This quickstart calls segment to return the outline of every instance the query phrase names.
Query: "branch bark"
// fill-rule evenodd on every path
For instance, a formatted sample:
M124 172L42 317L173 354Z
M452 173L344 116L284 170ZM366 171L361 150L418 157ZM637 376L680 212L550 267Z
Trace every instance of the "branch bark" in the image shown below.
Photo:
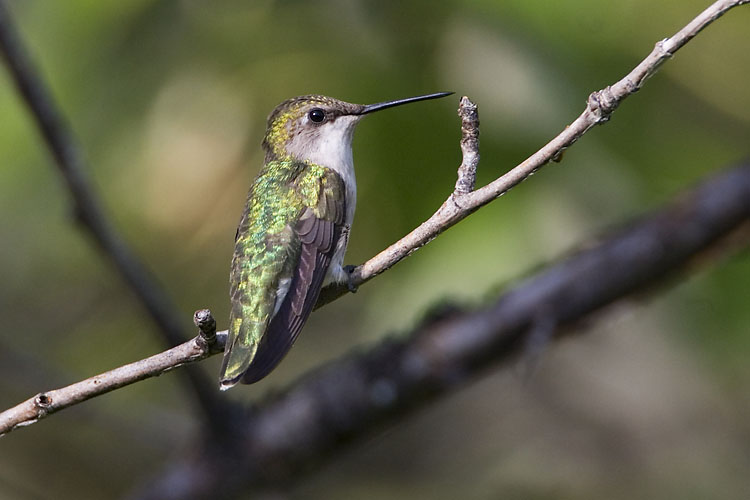
M66 184L74 205L75 217L88 232L102 253L106 256L135 294L155 324L166 345L173 346L181 344L185 339L185 328L179 311L167 294L110 223L86 173L90 169L81 150L56 104L40 73L36 69L23 44L4 1L0 0L0 50L19 93L23 98ZM216 429L222 428L220 422L224 404L216 395L215 386L197 370L183 370L189 389L195 396L196 401L210 427Z
M694 271L698 262L705 265L736 248L746 248L750 242L750 162L715 177L666 208L635 223L628 228L526 279L485 307L471 311L446 306L403 338L387 340L368 350L345 356L314 372L304 375L285 392L270 398L249 410L239 421L232 422L239 431L231 449L206 440L188 456L169 463L169 469L154 482L130 496L134 500L187 500L231 498L254 487L285 486L348 444L363 440L378 428L420 408L470 380L489 366L507 365L512 358L537 349L540 343L584 330L579 326L610 304L645 292L677 274Z
M226 340L226 332L216 332L214 319L208 309L195 312L194 321L199 330L199 335L193 339L173 348L145 359L137 361L62 388L40 393L0 414L0 437L18 428L30 425L53 413L95 397L145 379L155 377L179 367L204 359L213 354L223 351Z

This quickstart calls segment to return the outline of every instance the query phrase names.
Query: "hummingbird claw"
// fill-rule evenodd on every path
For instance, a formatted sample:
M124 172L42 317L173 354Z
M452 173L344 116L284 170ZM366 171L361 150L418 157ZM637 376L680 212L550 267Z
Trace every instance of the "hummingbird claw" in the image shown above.
M353 277L353 272L356 266L352 265L343 266L343 270L347 273L347 287L350 293L357 293L358 287L354 284Z

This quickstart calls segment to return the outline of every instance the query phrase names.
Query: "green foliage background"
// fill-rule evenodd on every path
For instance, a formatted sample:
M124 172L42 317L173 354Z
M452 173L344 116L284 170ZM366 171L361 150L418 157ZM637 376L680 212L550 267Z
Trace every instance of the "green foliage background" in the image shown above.
M482 127L479 184L486 183L528 156L579 114L589 93L620 79L651 50L654 42L674 33L710 3L706 0L649 0L355 1L130 0L121 2L17 0L9 3L23 34L92 164L91 174L113 220L184 311L187 337L193 310L209 306L225 329L228 312L227 277L235 229L249 184L262 160L259 146L268 113L280 100L314 92L365 103L443 90L469 95L479 104ZM746 498L750 460L750 260L746 252L635 303L620 304L592 326L590 333L551 347L529 378L524 366L486 374L464 390L358 446L321 471L290 486L289 498ZM563 158L362 289L314 314L294 350L276 372L258 385L233 390L228 396L251 402L346 351L407 330L434 301L446 299L478 304L524 273L559 256L590 236L656 207L697 180L747 156L750 131L750 7L730 12L670 60L639 94L627 100L607 125L593 130ZM5 71L0 76L0 405L7 408L43 389L59 387L163 349L139 303L72 220L68 195ZM0 497L21 499L114 498L152 476L174 455L189 451L197 423L176 376L168 374L84 404L0 439ZM457 97L399 108L368 118L359 126L354 143L360 202L347 261L361 263L426 219L451 191L460 157ZM213 377L218 373L218 356L201 365Z

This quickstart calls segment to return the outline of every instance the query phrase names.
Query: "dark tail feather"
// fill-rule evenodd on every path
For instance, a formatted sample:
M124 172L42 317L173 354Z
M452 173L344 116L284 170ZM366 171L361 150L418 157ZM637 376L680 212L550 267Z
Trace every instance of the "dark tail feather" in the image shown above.
M254 358L257 348L257 343L247 342L250 337L251 328L255 326L254 322L236 317L234 309L230 321L230 331L222 363L220 374L220 390L227 390L239 382L247 370Z
M300 265L291 285L290 290L278 312L271 321L252 362L240 381L244 384L249 384L259 381L270 373L288 353L317 301L328 266L331 258L324 254L315 254L311 247L303 247L302 263L309 257L315 264L310 266ZM312 255L305 255L308 251Z

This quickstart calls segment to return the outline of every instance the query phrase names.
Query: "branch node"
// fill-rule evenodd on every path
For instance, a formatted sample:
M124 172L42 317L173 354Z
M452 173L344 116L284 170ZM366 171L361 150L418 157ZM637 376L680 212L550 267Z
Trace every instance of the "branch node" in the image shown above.
M670 58L674 55L670 50L666 49L666 44L672 40L669 38L665 38L655 43L655 50L657 57L661 60Z
M466 212L472 209L472 205L470 197L467 195L471 194L467 192L465 193L456 191L450 195L448 199L440 209L441 211L445 207L451 207L455 211L462 212Z
M38 408L40 417L46 415L48 411L52 405L52 398L45 393L39 393L34 399L34 405Z
M476 104L470 100L467 96L463 96L460 101L458 110L458 114L462 122L462 138L460 143L462 154L462 162L458 169L458 178L455 185L454 194L458 195L472 192L475 186L476 172L479 161L479 125L478 108Z
M609 120L612 113L618 107L620 100L613 94L611 86L608 86L599 91L591 93L588 99L588 106L595 117L595 123L598 124L603 123Z
M626 95L634 94L640 90L641 86L637 84L628 76L622 80L625 89Z
M210 348L214 346L217 338L216 333L216 322L209 309L202 309L195 311L193 319L194 323L199 330L199 337L205 344L205 346Z

